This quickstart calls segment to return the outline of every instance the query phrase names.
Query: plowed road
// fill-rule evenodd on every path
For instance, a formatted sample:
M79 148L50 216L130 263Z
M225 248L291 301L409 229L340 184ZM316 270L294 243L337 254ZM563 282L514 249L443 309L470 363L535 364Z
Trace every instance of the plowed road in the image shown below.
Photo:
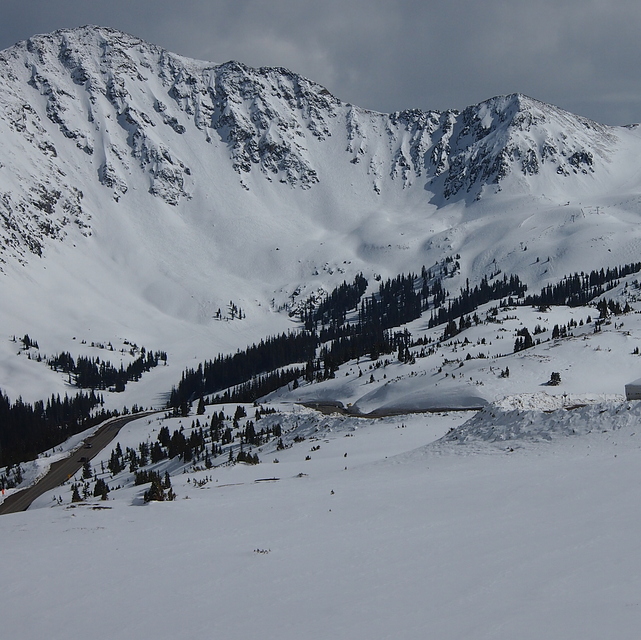
M0 506L0 515L9 513L13 513L26 510L35 499L46 492L60 485L76 473L83 465L85 459L91 459L103 450L116 436L122 427L129 422L152 414L156 412L144 412L112 419L108 421L92 436L86 439L84 446L65 459L52 464L48 473L33 486L9 496Z

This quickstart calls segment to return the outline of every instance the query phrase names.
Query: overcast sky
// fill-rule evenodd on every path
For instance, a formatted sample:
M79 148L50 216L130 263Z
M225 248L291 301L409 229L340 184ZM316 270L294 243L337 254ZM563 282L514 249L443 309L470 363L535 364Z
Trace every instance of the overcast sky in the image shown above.
M641 123L641 3L636 0L312 0L102 0L0 0L0 50L32 35L66 27L96 24L124 30L182 55L220 63L234 58L252 66L283 66L319 82L344 101L385 112L410 108L435 109L462 108L496 95L520 92L607 124Z

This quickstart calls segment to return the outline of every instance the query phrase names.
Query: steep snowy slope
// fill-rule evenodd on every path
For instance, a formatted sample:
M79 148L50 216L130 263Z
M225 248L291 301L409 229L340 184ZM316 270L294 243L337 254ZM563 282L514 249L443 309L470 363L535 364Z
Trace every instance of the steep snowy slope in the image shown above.
M72 339L101 342L130 340L167 351L177 368L160 385L167 389L184 363L238 347L292 325L287 315L276 311L299 297L330 289L357 274L391 276L461 254L460 283L499 271L519 273L531 286L553 281L568 272L636 259L640 245L641 182L636 160L641 149L638 129L605 127L518 94L492 99L458 113L413 110L391 114L374 113L340 101L322 87L285 69L252 69L234 61L220 65L186 59L122 33L96 26L37 36L0 53L0 288L3 301L0 317L5 336L34 334L47 354L73 347ZM7 365L14 348L7 342L0 344L0 388L18 389L33 378L32 365ZM242 308L245 319L225 323L215 319L219 308L224 317L230 301ZM51 380L39 380L45 392Z

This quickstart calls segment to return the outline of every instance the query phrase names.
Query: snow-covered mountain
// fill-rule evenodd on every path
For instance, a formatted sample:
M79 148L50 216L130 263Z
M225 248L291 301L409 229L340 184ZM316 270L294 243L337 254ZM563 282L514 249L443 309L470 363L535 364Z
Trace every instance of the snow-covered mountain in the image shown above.
M292 325L288 315L276 311L309 295L328 290L361 271L367 276L392 276L460 254L460 270L451 286L500 271L517 274L535 288L570 272L637 260L641 237L637 222L641 212L640 133L636 127L606 127L519 94L495 98L458 112L409 110L385 115L344 103L318 84L280 68L253 69L235 61L219 65L187 59L123 33L97 26L36 36L0 53L0 290L4 303L0 312L5 334L46 336L48 353L68 348L73 338L106 342L127 339L170 351L170 363L209 357ZM216 314L232 302L241 307L246 317L241 323L216 322ZM19 390L21 377L5 366L0 388ZM0 346L0 362L13 353L13 346Z
M610 319L593 307L479 305L474 321L446 339L443 325L429 328L426 314L404 326L414 341L406 352L348 360L321 381L287 385L262 398L263 406L205 406L195 415L150 414L126 425L107 449L83 447L84 431L26 464L0 469L0 477L24 488L65 455L90 457L91 481L84 470L37 500L27 512L0 517L5 562L0 577L0 614L7 636L76 638L112 636L114 616L123 637L185 637L185 633L226 637L336 638L448 638L637 638L639 626L639 519L631 505L639 502L639 403L622 401L623 385L641 374L641 285L634 271L605 293L623 312ZM446 289L500 274L516 274L534 290L566 274L639 261L641 245L641 131L636 127L606 127L518 94L494 98L460 112L410 111L384 115L343 103L326 89L284 69L252 69L234 61L220 65L186 59L114 30L89 27L34 37L0 53L0 387L17 405L77 391L69 375L46 366L47 357L63 352L127 366L146 349L167 351L168 358L120 393L104 391L106 408L159 405L186 368L300 324L287 311L363 272L373 292L383 277L449 264ZM138 485L138 471L170 474L178 500L142 506L150 478ZM189 441L190 455L153 456L169 429ZM344 415L324 415L300 404L344 405ZM249 444L260 465L234 464ZM111 486L107 502L92 498L99 479ZM515 340L530 329L532 347L517 351ZM98 591L81 588L89 567ZM215 437L214 421L232 436ZM76 483L85 500L72 503Z
M634 131L603 126L518 94L492 99L459 112L409 110L390 114L375 113L341 102L321 86L282 68L251 69L236 61L218 65L185 59L131 36L106 28L86 27L32 38L0 53L3 214L4 253L42 252L46 237L59 238L72 223L86 235L91 234L92 221L108 196L133 213L136 209L127 192L144 187L150 207L166 204L178 206L198 197L224 198L259 177L273 184L272 197L283 198L281 183L294 188L328 192L342 202L347 186L367 187L376 194L415 186L426 192L422 205L478 198L510 182L517 193L539 195L537 188L551 182L559 192L573 194L600 189L620 176L621 147L639 141ZM99 184L104 187L91 198L84 192Z

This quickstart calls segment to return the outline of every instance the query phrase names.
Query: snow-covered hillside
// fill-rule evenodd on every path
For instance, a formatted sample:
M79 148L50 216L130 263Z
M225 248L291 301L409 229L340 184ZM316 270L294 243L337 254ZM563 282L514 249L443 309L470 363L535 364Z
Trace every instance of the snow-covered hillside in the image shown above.
M128 423L105 450L82 448L93 461L66 484L38 498L28 512L0 516L3 564L0 580L0 613L3 635L73 639L113 637L338 638L637 638L640 625L638 534L640 405L623 400L624 384L641 376L641 287L638 265L598 284L604 287L576 306L483 301L464 317L434 327L437 293L426 293L423 315L399 327L399 353L367 349L321 366L305 355L301 376L252 405L188 403ZM362 272L370 295L388 278L412 271L411 287L442 286L441 312L481 281L490 288L512 273L533 292L570 274L638 262L641 248L641 129L600 125L519 94L494 98L459 112L411 110L383 115L341 102L326 89L287 70L192 61L112 29L85 27L32 38L0 53L0 391L28 403L78 391L64 360L82 358L108 370L134 369L124 391L104 390L105 408L162 407L186 368L303 325L296 313ZM4 497L35 481L55 461L80 447L93 428L19 466L0 469ZM145 503L144 493L167 472L177 500ZM364 326L353 307L343 309L352 328Z
M448 287L454 294L460 284L499 272L516 273L533 288L569 273L636 260L640 243L641 183L636 161L641 147L638 128L605 127L518 94L492 99L459 112L409 111L384 115L346 104L315 83L283 69L252 69L234 61L219 65L186 59L128 35L104 28L88 27L34 37L0 53L0 290L1 296L0 386L13 396L43 397L62 389L57 375L17 359L11 336L33 335L46 355L67 351L83 356L86 345L130 342L169 352L169 367L148 374L158 394L168 391L184 367L293 326L285 307L332 288L362 271L367 278L394 276L460 254L460 268ZM224 319L231 303L242 309L245 318L229 322Z

